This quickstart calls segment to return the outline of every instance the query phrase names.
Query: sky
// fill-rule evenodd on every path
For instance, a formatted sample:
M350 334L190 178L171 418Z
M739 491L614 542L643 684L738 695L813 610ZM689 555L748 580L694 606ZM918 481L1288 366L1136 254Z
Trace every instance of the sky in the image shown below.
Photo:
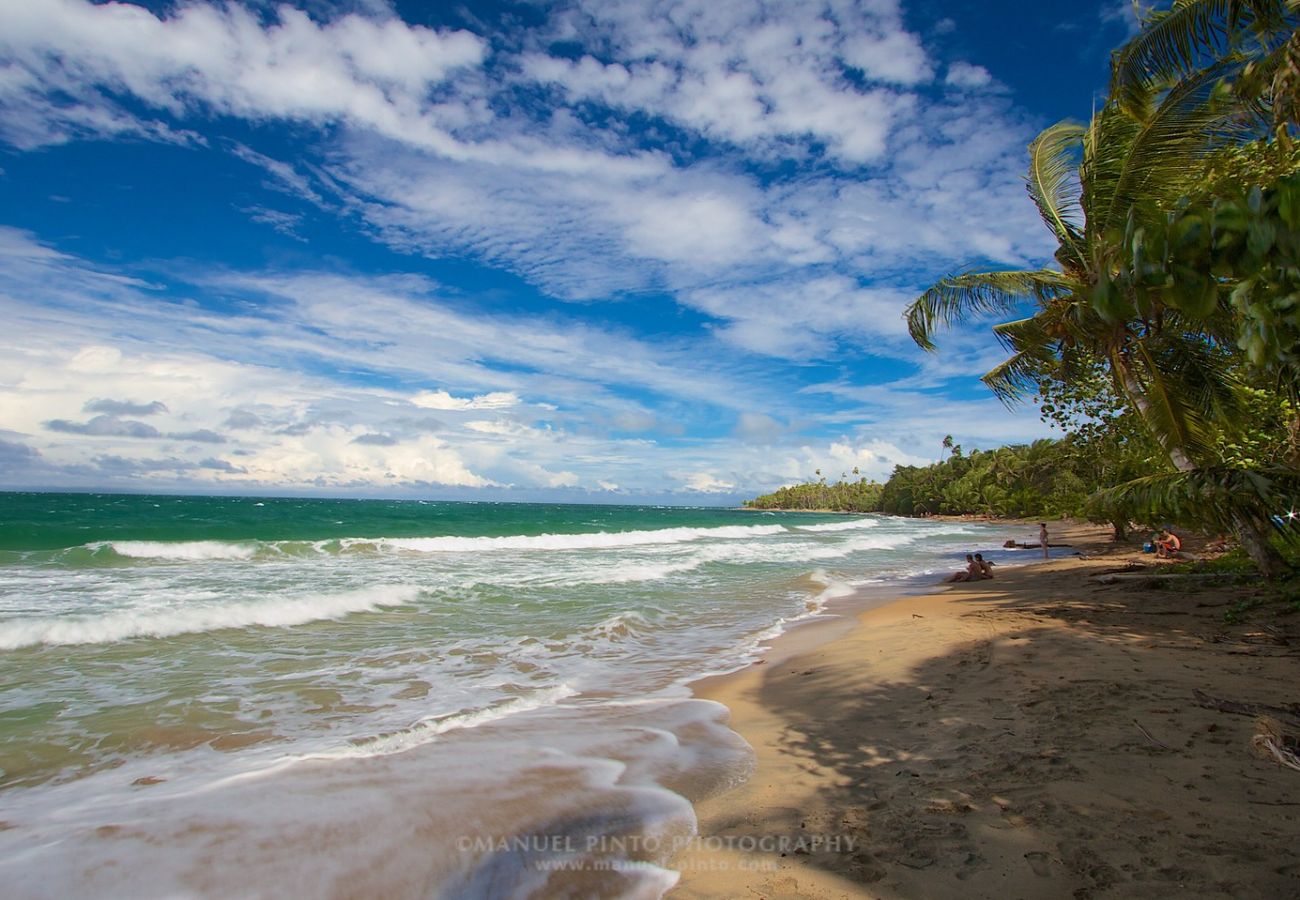
M952 0L574 0L560 3L355 0L120 2L0 0L0 488L400 497L721 505L802 480L853 472L883 481L896 466L941 459L943 436L980 449L1051 436L1032 405L1007 410L977 380L1004 357L984 324L944 334L937 354L916 349L901 317L906 305L939 277L971 267L1025 267L1050 263L1052 244L1023 188L1027 143L1047 124L1087 117L1105 85L1107 54L1134 29L1124 0L991 0L977 4Z

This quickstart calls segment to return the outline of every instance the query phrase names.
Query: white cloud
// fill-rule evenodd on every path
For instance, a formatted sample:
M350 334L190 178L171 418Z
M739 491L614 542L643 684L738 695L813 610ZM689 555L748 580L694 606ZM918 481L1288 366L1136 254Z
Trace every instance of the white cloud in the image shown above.
M955 87L973 89L986 87L993 83L993 77L986 68L962 61L958 61L949 65L945 81L946 83Z
M517 406L521 401L513 391L494 392L467 398L454 397L444 390L420 392L409 399L412 404L424 408L440 410L467 410L502 409Z
M179 288L103 270L0 226L0 305L11 318L10 362L0 364L0 389L18 404L13 438L47 464L170 477L300 481L313 466L330 486L414 483L722 492L805 475L821 461L920 459L940 428L971 442L1033 430L992 403L949 402L941 389L994 359L990 342L956 336L942 358L920 356L906 337L900 312L929 280L968 263L1019 264L1047 257L1051 249L1022 188L1023 150L1034 130L979 66L929 56L893 1L796 3L609 0L557 4L533 32L483 36L404 25L381 0L325 21L288 8L188 2L161 16L124 3L0 0L0 135L19 149L88 136L197 143L213 115L302 127L295 153L220 138L209 145L255 166L267 190L246 212L271 227L295 234L304 214L277 206L299 200L402 251L440 258L463 256L519 276L555 299L644 304L625 319L537 300L535 312L486 313L425 277L295 269L195 272L189 264L159 262ZM840 366L847 354L888 360L912 384L867 391L848 377L799 396L795 378L756 357ZM95 398L168 407L146 423L158 436L88 433ZM647 339L607 322L679 317L692 324ZM658 444L718 427L765 445L761 454L732 437ZM844 435L811 442L800 431L842 428ZM936 71L956 90L932 92ZM551 56L555 39L574 52Z
M439 302L436 285L415 277L363 278L318 273L242 275L226 272L215 282L224 297L247 297L238 316L218 317L196 304L160 303L154 287L55 252L20 232L0 229L0 310L12 327L0 340L0 402L13 443L30 448L20 484L58 472L62 483L90 486L257 485L337 490L414 489L422 485L592 490L660 494L682 484L716 493L754 483L765 470L754 465L745 446L726 437L681 448L609 433L712 424L736 408L739 426L780 441L782 424L807 402L772 389L741 359L690 345L657 348L576 322L460 315ZM386 381L449 383L455 389L408 390L355 382L358 368L384 374ZM658 394L654 408L618 396L628 389ZM478 361L489 353L506 363L499 371ZM506 382L506 390L481 389Z
M736 485L732 482L722 480L707 472L682 473L677 476L682 482L686 490L701 493L723 493L734 490Z
M145 132L165 126L137 119L99 88L128 93L173 117L194 106L252 119L285 118L314 123L346 122L425 146L455 150L428 95L454 72L480 65L487 49L481 39L466 32L438 32L392 19L379 21L352 14L322 25L288 5L277 7L274 24L263 26L254 13L237 3L221 7L205 3L181 6L167 19L128 3L93 4L82 0L0 0L0 48L9 61L0 84L0 103L7 110L5 136L19 147L64 140L81 130L110 135L130 131ZM31 123L35 114L49 117L43 129ZM58 91L73 101L60 103L50 96Z
M241 6L189 5L161 18L137 7L70 0L39 4L0 0L0 45L12 56L13 86L0 94L56 123L77 109L125 117L112 97L125 93L182 124L196 112L347 126L328 145L327 164L285 163L241 142L229 150L269 174L268 184L323 209L347 209L396 248L438 256L465 254L517 273L558 297L588 301L658 290L719 320L718 333L749 351L796 357L898 337L898 318L881 303L902 304L909 289L838 289L832 317L824 306L783 331L777 323L791 308L771 286L895 279L898 273L986 259L1013 266L1049 252L1019 178L1030 130L997 98L967 97L936 105L913 90L932 79L936 66L905 26L897 2L776 5L676 0L653 11L637 0L562 5L517 48L463 32L441 32L402 23L382 11L318 22L285 6L263 20ZM843 172L765 182L738 166L680 152L693 135L727 141L755 163L825 157ZM256 205L248 211L257 220L296 237L301 214ZM539 109L508 91L559 87L570 104ZM948 81L970 86L988 74L967 62L949 64ZM626 114L672 123L664 135L618 121ZM559 38L586 51L573 58L550 56L550 42ZM515 75L514 83L494 83L484 67L490 58ZM613 123L599 127L582 105L596 102ZM762 302L737 302L750 285L767 285Z
M917 38L905 30L896 4L883 1L866 6L850 3L772 5L744 0L724 4L687 0L657 4L652 15L641 2L580 2L556 16L553 33L578 40L598 53L566 61L536 51L521 58L526 77L563 88L570 101L595 100L617 108L647 111L717 140L782 154L781 141L810 139L825 145L833 156L850 163L868 162L882 155L895 115L908 105L895 88L921 83L931 76L931 65ZM864 76L868 84L860 87L850 75L852 69Z
M1110 0L1102 5L1098 15L1103 23L1119 23L1124 29L1126 37L1133 37L1141 31L1141 17L1149 14L1155 7L1155 3L1136 3L1132 0Z

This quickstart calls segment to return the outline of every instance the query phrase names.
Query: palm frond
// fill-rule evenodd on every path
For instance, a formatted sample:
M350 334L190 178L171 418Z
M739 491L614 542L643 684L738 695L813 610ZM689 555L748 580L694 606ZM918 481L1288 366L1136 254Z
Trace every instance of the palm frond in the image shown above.
M1230 423L1239 422L1243 414L1240 404L1241 381L1220 351L1198 334L1165 332L1158 343L1148 342L1148 355L1170 383L1176 384L1182 401L1200 420Z
M1158 442L1168 450L1175 447L1194 459L1203 459L1209 451L1209 430L1205 415L1197 406L1190 402L1180 383L1159 368L1148 346L1139 343L1136 354L1142 361L1142 376L1148 407L1143 416L1144 423Z
M1081 147L1086 128L1075 123L1061 122L1042 131L1029 146L1030 165L1027 177L1027 189L1044 221L1053 232L1066 255L1078 260L1083 258L1082 233L1083 212L1080 205L1077 152Z
M1227 52L1230 42L1230 25L1241 18L1243 0L1192 0L1176 4L1167 13L1149 19L1144 30L1112 55L1110 96L1116 99L1129 115L1143 120L1149 112L1154 95L1159 87L1181 78L1220 53ZM1275 5L1279 0L1262 0L1268 5Z
M921 347L928 350L935 349L932 337L938 326L948 326L976 315L991 313L1007 313L1029 299L1045 306L1051 299L1069 292L1071 286L1061 273L1050 270L969 272L946 277L925 292L911 304L904 313L911 337Z
M1036 391L1042 380L1054 367L1053 361L1028 351L1015 353L1006 360L982 376L981 380L1006 407L1014 406Z
M1218 466L1200 468L1192 472L1163 473L1139 478L1102 491L1090 498L1090 506L1125 509L1135 519L1151 524L1169 522L1210 533L1229 533L1237 530L1240 518L1266 523L1274 516L1284 516L1300 507L1300 471L1282 467L1251 469ZM1278 530L1287 540L1300 540L1300 522Z
M1210 101L1229 65L1225 62L1190 75L1169 91L1147 119L1139 122L1114 103L1097 112L1085 141L1085 153L1080 174L1089 235L1098 237L1113 229L1122 229L1131 210L1140 205L1153 208L1171 204L1186 193L1203 171L1203 159L1212 151L1232 139L1243 138L1228 109Z
M997 325L992 328L1000 343L1012 353L1008 359L985 374L981 380L1004 405L1011 406L1037 390L1043 378L1055 372L1060 363L1053 338L1046 329L1041 314Z

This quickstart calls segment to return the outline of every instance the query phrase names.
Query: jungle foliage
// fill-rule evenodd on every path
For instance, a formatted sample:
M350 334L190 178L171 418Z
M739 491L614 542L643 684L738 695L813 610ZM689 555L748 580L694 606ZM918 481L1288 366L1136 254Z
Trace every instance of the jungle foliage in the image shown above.
M1263 575L1282 576L1290 567L1277 547L1271 517L1300 508L1297 402L1300 392L1300 0L1175 0L1147 13L1141 32L1113 53L1110 93L1086 124L1063 122L1045 129L1029 146L1028 192L1056 246L1052 264L1025 270L963 269L936 282L910 305L904 317L917 345L938 353L937 335L943 329L1001 319L991 328L1008 354L982 381L1008 405L1035 400L1044 418L1066 431L1062 439L963 455L955 447L945 461L926 467L899 466L880 491L879 511L898 514L967 513L1020 516L1082 515L1117 527L1158 522L1233 533Z

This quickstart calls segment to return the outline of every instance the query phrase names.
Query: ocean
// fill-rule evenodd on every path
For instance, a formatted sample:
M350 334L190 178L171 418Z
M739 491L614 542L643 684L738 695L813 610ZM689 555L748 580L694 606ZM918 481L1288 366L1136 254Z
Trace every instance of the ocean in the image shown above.
M660 896L675 883L670 850L694 833L692 802L738 784L752 771L752 752L726 725L726 709L691 696L691 681L753 664L776 634L855 591L893 593L963 567L963 553L981 549L998 561L1006 529L961 522L700 508L410 501L0 493L0 880L8 897L359 897Z

